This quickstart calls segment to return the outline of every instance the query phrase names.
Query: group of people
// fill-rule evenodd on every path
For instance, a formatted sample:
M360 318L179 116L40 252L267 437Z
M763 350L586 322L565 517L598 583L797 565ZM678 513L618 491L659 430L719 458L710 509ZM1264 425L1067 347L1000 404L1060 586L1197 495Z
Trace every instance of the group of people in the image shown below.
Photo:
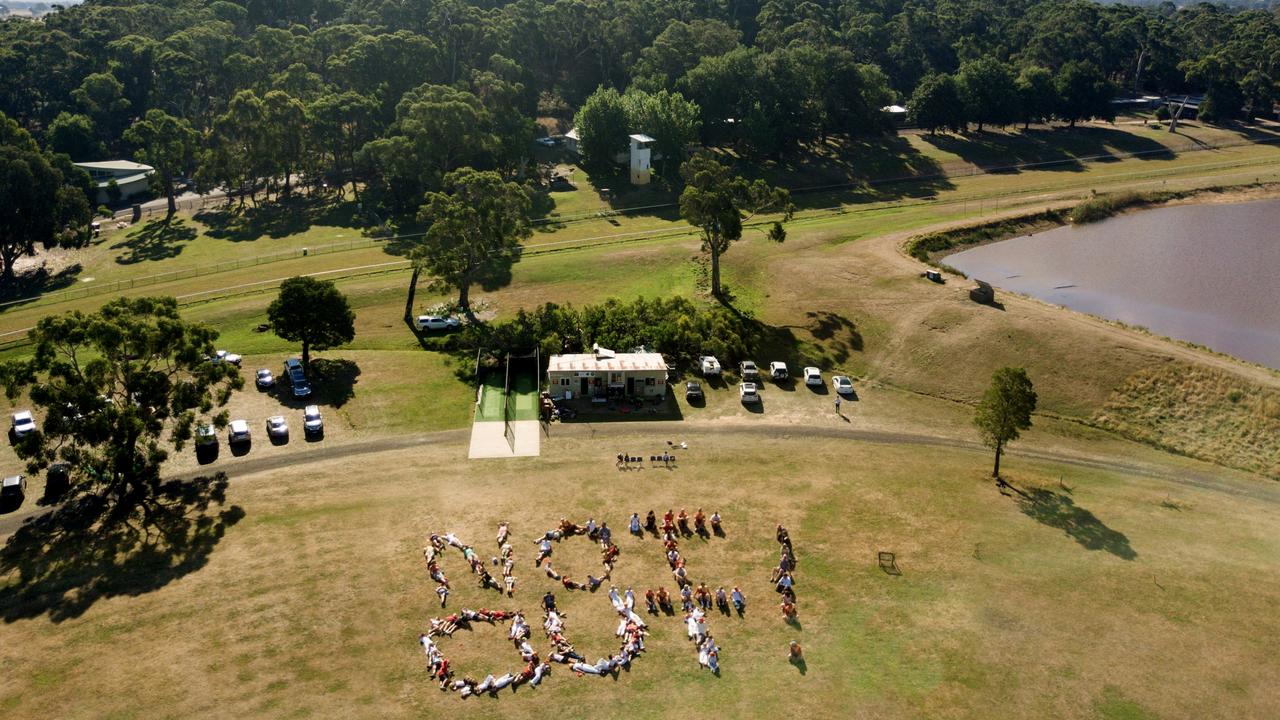
M467 695L471 694L480 683L468 678L463 681L453 681L450 662L432 639L441 636L450 636L460 628L469 629L472 622L482 622L493 623L515 618L518 614L508 611L472 610L463 608L459 613L451 614L442 618L435 618L430 621L430 628L428 632L420 635L419 641L427 658L429 676L439 682L442 690L451 688L457 690L467 686ZM485 692L493 686L495 679L491 674L485 681ZM502 687L509 685L509 680Z
M657 516L653 510L649 510L642 526L638 513L633 513L629 521L629 531L636 536L641 536L645 530L666 540L676 537L677 532L682 536L687 537L695 533L702 537L709 537L708 528L708 519L710 523L710 532L720 537L724 535L721 518L717 510L708 517L700 507L692 517L694 529L690 529L690 517L683 507L677 515L671 508L664 514L661 529L657 522Z
M494 567L501 566L501 583L494 577L474 548L464 543L453 533L431 534L428 543L423 552L429 576L437 583L436 591L442 608L446 606L448 597L452 588L439 563L440 556L447 546L453 546L461 551L473 574L477 576L479 587L483 589L491 588L506 593L507 597L513 597L516 579L513 573L515 563L513 549L508 541L509 535L508 524L504 522L499 527L498 536L499 556L490 558Z
M776 528L776 538L780 546L780 557L778 566L774 568L771 574L771 580L774 584L776 590L781 596L780 608L785 619L790 622L796 619L798 612L797 608L793 574L796 566L796 558L791 540L788 532L783 525L778 524Z
M588 590L593 592L599 588L603 581L609 579L621 549L613 542L612 531L606 523L597 524L593 518L589 518L585 525L581 525L562 518L556 528L546 532L533 541L540 548L535 561L535 567L542 567L546 563L545 571L548 577L561 583L566 590ZM588 574L586 583L576 581L555 571L551 565L550 558L553 552L553 543L577 535L582 535L599 544L604 574L598 578Z

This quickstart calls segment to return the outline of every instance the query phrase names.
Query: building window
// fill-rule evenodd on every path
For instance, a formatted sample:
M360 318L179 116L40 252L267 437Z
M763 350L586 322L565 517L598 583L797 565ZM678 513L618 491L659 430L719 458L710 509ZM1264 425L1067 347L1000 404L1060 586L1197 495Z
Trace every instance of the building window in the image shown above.
M647 378L645 382L646 386L654 386L656 382L655 378L651 377Z
M563 386L569 386L570 384L570 378L565 377L567 378L561 378L560 383Z

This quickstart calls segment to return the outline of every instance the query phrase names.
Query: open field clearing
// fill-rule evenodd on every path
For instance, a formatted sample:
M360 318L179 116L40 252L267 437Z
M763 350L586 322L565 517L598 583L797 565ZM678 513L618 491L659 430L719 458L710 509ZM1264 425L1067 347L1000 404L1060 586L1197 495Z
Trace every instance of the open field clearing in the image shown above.
M1137 475L1011 457L1009 478L1020 491L1002 497L986 478L989 456L982 452L755 433L708 433L696 422L679 431L689 445L675 470L616 471L612 451L656 452L666 436L637 426L594 438L583 426L555 432L538 461L461 462L461 435L410 449L233 477L223 503L209 505L226 531L207 548L169 549L143 560L53 557L38 600L19 606L6 594L0 706L14 717L225 717L251 715L338 717L543 717L577 707L591 714L624 714L655 706L717 709L737 716L880 717L1265 717L1280 712L1271 640L1279 630L1268 605L1277 592L1276 498L1206 491ZM426 533L453 531L487 556L498 521L513 522L519 582L513 601L476 588L455 550L442 563L455 588L448 607L523 608L530 613L551 582L531 569L532 537L564 517L610 521L623 548L613 582L638 589L670 583L658 541L624 536L629 513L702 505L722 512L728 537L684 541L694 579L743 588L749 602L745 619L712 616L710 625L723 649L721 678L699 671L678 618L652 618L648 652L616 679L576 678L559 665L540 688L463 701L428 682L416 637L439 610L420 556ZM482 624L440 642L459 672L479 676L515 669L520 662L498 629ZM570 639L591 659L613 647L611 611L603 594L558 592ZM767 576L775 551L773 522L789 526L798 552L799 624L783 624ZM580 577L599 568L588 541L576 538L557 545L552 558L558 570ZM887 575L875 565L877 550L895 551L901 576ZM803 674L784 659L792 638L806 649Z

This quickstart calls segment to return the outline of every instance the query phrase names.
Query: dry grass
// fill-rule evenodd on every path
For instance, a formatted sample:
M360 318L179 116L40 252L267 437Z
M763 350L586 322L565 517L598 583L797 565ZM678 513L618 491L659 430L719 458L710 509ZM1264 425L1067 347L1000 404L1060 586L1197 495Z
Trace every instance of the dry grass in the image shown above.
M6 623L0 648L0 706L8 717L477 717L618 716L677 706L696 717L1115 717L1113 709L1135 709L1160 717L1268 717L1280 713L1272 640L1280 630L1270 606L1280 587L1273 571L1280 552L1271 522L1275 507L1249 497L1170 486L1160 481L1009 458L1013 481L1027 496L1001 497L985 479L987 454L814 438L769 439L759 434L703 434L695 423L679 470L617 473L610 460L614 446L640 452L660 444L650 433L593 437L586 429L558 431L539 460L462 463L463 445L433 446L233 479L225 503L244 512L199 567L149 591L118 593L54 623L47 614ZM511 603L473 587L456 552L444 564L458 588L450 606L534 607L549 581L531 572L529 538L564 517L605 519L620 530L629 512L699 504L724 514L728 538L685 543L695 577L743 587L751 604L745 620L714 617L712 627L724 649L722 678L699 671L677 619L656 619L648 653L617 679L576 678L559 667L542 688L464 701L428 683L415 637L438 610L419 555L426 532L451 529L488 554L497 521L510 519L516 532L521 584ZM799 552L800 628L782 624L767 584L774 521L789 524ZM519 662L496 628L482 627L441 643L462 671L479 674L512 670ZM557 593L578 646L593 656L612 647L610 610L603 595ZM624 537L615 581L640 588L668 581L658 542ZM585 541L558 546L556 565L578 576L598 566ZM808 671L802 675L784 660L787 641L804 643ZM903 576L886 576L874 563L877 550L896 551ZM11 615L10 591L0 586L0 609Z
M1135 372L1118 388L1096 418L1102 426L1151 444L1194 457L1280 478L1280 392L1213 369L1172 362Z

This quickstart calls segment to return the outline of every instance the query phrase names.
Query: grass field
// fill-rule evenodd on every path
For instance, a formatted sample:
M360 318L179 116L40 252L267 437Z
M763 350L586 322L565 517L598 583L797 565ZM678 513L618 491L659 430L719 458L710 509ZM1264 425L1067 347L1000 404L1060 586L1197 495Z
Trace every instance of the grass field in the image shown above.
M179 568L157 584L149 564L64 569L47 580L46 613L17 608L0 593L5 618L0 705L10 717L486 717L607 716L678 707L695 716L797 717L1268 717L1280 712L1272 639L1280 629L1270 606L1280 587L1273 570L1280 554L1273 528L1276 496L1205 491L1152 478L1011 457L1007 467L1022 495L1001 496L986 479L987 453L840 440L838 435L775 437L692 426L680 432L690 444L677 470L616 471L613 448L658 449L664 435L620 428L617 435L561 430L535 460L459 464L460 442L315 464L305 473L237 474L217 511L238 519L194 567L182 567L183 551L148 560ZM438 610L420 555L426 533L453 531L487 554L498 521L510 520L516 539L518 594L510 602L474 588L456 551L443 564L456 589L449 606L532 608L551 582L531 569L531 538L564 517L609 521L623 535L615 583L640 589L670 582L657 541L624 536L629 512L701 506L724 514L727 538L684 543L696 579L743 588L750 604L745 619L714 617L709 622L723 649L721 678L699 670L677 617L653 619L649 651L617 679L576 678L559 667L541 688L463 701L427 682L416 637ZM611 611L603 594L557 592L573 641L592 658L613 646ZM482 626L441 643L461 673L501 673L519 664L501 630ZM787 523L798 546L799 624L783 624L768 584L773 522ZM598 566L586 540L559 544L552 557L558 570L580 577ZM97 571L115 579L97 601L73 602ZM807 662L803 675L784 659L788 640L802 641ZM875 563L878 550L895 551L902 576L887 576ZM376 482L350 483L352 465L381 467Z
M402 319L407 278L397 244L357 240L352 217L332 208L182 219L174 229L145 225L50 263L79 263L74 289L176 273L144 286L34 300L0 309L0 344L52 312L94 309L113 294L183 294L185 316L217 327L220 346L243 354L246 386L228 409L255 427L278 411L300 424L300 402L252 389L252 373L299 352L260 326L277 279L308 272L338 278L356 313L356 341L318 356L315 401L326 415L322 442L260 443L202 467L188 451L170 460L171 475L226 473L228 480L183 485L158 503L148 525L14 534L0 551L0 708L4 717L614 717L669 709L696 717L1225 718L1280 716L1274 598L1279 596L1276 486L1280 375L1013 295L998 309L969 303L964 282L927 283L899 246L918 231L1065 205L1111 188L1182 190L1280 179L1280 149L1269 144L1169 153L1266 137L1266 132L1190 127L1180 136L1126 124L1068 133L983 134L966 139L907 135L883 147L852 148L764 170L779 182L841 185L803 193L785 244L775 245L751 228L722 260L733 307L761 321L767 339L756 359L853 375L858 397L836 414L827 391L765 382L759 408L743 408L732 383L708 383L706 403L673 402L675 422L594 417L551 426L539 459L466 461L466 427L473 417L500 419L502 375L492 374L478 410L467 358L426 350ZM744 588L750 605L745 618L711 618L723 652L721 678L700 671L677 618L654 619L648 653L617 679L578 678L559 667L540 689L462 701L428 683L416 638L439 609L420 554L427 533L451 531L488 553L498 521L509 520L516 536L518 592L510 602L475 588L455 551L443 564L456 589L449 606L534 608L550 581L532 571L532 538L562 518L607 520L622 537L630 512L701 506L724 514L727 538L684 543L694 579ZM617 208L662 203L660 191L601 193L575 168L576 192L558 194L507 287L475 293L483 315L501 320L544 302L591 304L609 297L706 296L698 239L664 207L616 214ZM991 456L975 444L971 407L997 366L1025 365L1041 398L1035 424L1004 462L1015 490L1001 495L988 479ZM592 659L613 648L613 619L605 595L558 593L572 641ZM441 643L460 673L515 671L519 660L498 628L481 627ZM798 544L800 623L783 624L768 584L774 522L786 522ZM637 588L671 583L657 541L624 537L615 582ZM615 454L652 455L687 440L676 470L616 471ZM577 540L556 547L555 567L578 578L599 568L594 550ZM878 551L896 552L902 575L888 575L875 564ZM37 508L0 518L0 537L13 533ZM804 672L784 660L790 639L805 644ZM522 375L519 413L536 412L535 390ZM303 257L300 249L346 242L352 247ZM910 183L873 183L908 173L937 175ZM0 446L0 468L18 467L12 448ZM421 289L420 309L448 299ZM1000 171L1011 162L1053 165ZM1257 188L1221 198L1259 197Z

